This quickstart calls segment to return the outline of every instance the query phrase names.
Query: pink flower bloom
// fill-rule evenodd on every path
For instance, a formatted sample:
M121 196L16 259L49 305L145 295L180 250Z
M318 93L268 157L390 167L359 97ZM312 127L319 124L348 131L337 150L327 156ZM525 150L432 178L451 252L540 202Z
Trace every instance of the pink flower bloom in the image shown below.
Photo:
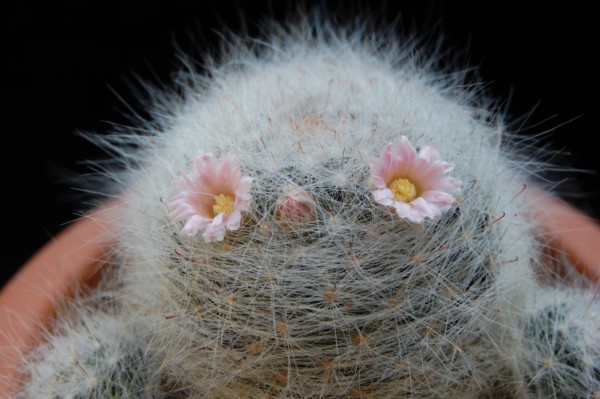
M426 217L436 218L451 207L455 200L453 195L459 191L462 184L458 179L444 175L453 170L454 165L441 160L438 151L430 146L423 147L418 153L406 137L402 136L398 142L387 146L379 158L370 163L370 173L371 183L378 189L372 192L374 200L379 204L394 208L399 217L404 218L416 223L422 223Z
M249 211L251 199L250 188L253 178L246 176L242 177L239 163L231 156L226 156L221 159L216 159L210 154L204 154L195 159L193 165L193 175L183 175L178 182L180 193L173 198L169 204L171 220L185 220L186 222L180 234L184 236L195 236L199 230L204 230L203 237L206 242L223 240L226 230L235 230L240 227L241 217L241 211Z
M312 197L307 191L300 189L295 189L284 196L276 202L275 214L275 218L279 221L286 227L293 228L308 224L316 220L316 204Z

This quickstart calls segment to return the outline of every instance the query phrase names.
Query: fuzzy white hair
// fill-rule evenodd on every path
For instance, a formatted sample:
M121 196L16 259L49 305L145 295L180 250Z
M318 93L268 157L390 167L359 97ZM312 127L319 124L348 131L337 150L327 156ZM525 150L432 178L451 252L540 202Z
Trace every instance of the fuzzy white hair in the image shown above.
M530 200L524 193L537 163L515 157L514 146L508 146L502 118L475 89L465 84L463 74L434 71L432 58L425 57L401 39L336 28L321 20L308 20L290 28L274 27L263 41L233 40L223 61L199 74L189 60L178 78L180 89L176 96L154 91L153 119L135 128L123 129L101 143L116 152L128 169L109 176L119 184L123 212L115 230L114 261L120 263L114 282L101 287L118 298L118 310L90 312L83 304L70 327L37 351L28 369L41 391L27 390L30 397L41 397L43 385L74 383L55 374L68 372L53 359L66 359L62 352L75 353L71 345L89 346L88 333L108 348L96 361L104 371L114 345L129 345L115 364L125 364L122 374L145 370L135 381L137 397L260 398L378 398L419 397L438 398L525 397L531 382L538 391L560 397L561 389L580 398L595 392L591 386L561 387L560 382L573 380L557 374L580 372L556 367L549 378L531 372L540 365L538 336L546 324L528 322L535 292L545 289L536 282L535 270L543 248L536 239ZM463 190L453 207L438 219L409 224L372 200L367 161L404 135L416 146L435 145L443 159L456 165L452 175L463 182ZM170 220L167 202L178 193L177 178L191 172L192 161L201 153L232 154L239 160L243 173L253 177L251 206L238 230L229 232L221 242L206 242L200 237L180 237L181 222ZM300 187L315 197L317 219L299 232L276 223L274 206L289 185ZM97 383L81 397L116 397L127 390ZM599 359L581 349L577 354L594 363ZM596 340L586 347L595 354L599 350ZM579 329L586 340L595 328ZM132 352L143 366L131 367ZM597 381L588 367L585 381ZM66 386L42 392L65 392ZM553 390L539 385L549 380ZM101 375L114 376L114 369Z

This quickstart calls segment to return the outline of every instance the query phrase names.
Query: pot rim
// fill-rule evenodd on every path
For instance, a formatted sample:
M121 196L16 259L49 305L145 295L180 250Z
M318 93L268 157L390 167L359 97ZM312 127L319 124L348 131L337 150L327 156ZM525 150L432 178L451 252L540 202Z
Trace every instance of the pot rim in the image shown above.
M49 327L55 315L56 308L67 298L72 296L77 288L95 286L101 274L98 261L106 252L110 244L110 227L116 219L118 206L112 201L72 222L53 239L47 243L30 258L6 284L0 292L0 394L9 399L17 390L20 374L17 368L23 357L33 345L41 339L45 330Z

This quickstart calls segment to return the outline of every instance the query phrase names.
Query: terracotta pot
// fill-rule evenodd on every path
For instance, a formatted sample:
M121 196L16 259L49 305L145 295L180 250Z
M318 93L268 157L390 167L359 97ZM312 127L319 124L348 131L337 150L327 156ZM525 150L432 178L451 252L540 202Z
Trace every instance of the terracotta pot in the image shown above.
M0 394L9 399L18 384L18 373L14 366L19 365L19 359L35 342L39 341L41 332L52 320L56 304L72 294L75 287L83 285L93 286L99 275L96 260L101 258L110 243L106 234L116 213L115 204L103 208L72 224L43 248L29 261L19 271L4 288L0 295ZM546 211L540 218L543 233L550 241L552 250L566 253L579 271L596 280L600 280L600 225L561 200L540 197L539 203Z
M76 287L92 286L98 281L99 273L97 260L101 258L109 243L107 232L116 212L113 205L109 205L73 223L62 231L57 237L47 244L32 257L5 286L0 293L0 397L11 398L18 384L19 373L15 368L19 363L19 359L34 343L39 341L43 329L49 325L55 313L56 305L71 295Z

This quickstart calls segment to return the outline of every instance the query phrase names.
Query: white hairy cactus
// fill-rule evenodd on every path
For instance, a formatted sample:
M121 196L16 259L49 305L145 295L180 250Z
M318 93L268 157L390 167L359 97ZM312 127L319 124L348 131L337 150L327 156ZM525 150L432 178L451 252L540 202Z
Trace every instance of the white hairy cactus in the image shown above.
M110 177L121 182L122 216L115 229L114 260L122 263L115 278L119 289L104 288L120 305L111 313L83 307L76 322L37 350L29 368L32 380L25 391L29 397L134 397L167 397L228 398L375 398L422 397L433 398L526 397L531 393L559 398L574 393L590 396L598 391L598 317L585 321L569 311L559 317L544 298L534 272L543 246L537 241L526 188L535 163L519 160L509 142L500 116L456 74L432 70L433 62L396 38L335 29L323 21L312 21L288 29L278 28L260 44L233 43L222 62L199 74L189 62L177 80L181 87L175 97L155 92L154 119L132 129L123 129L101 143L120 153L128 169ZM140 361L135 367L126 366L121 377L103 367L78 381L63 378L65 357L57 365L55 353L70 351L87 360L97 352L79 353L96 339L102 349L98 361ZM553 322L567 324L570 356L578 356L578 369L542 341L559 339ZM386 155L402 157L411 145L418 149L418 161L396 173ZM118 391L104 378L143 387ZM82 391L90 378L105 388ZM389 173L378 182L378 167ZM527 309L542 309L531 317ZM547 363L555 355L557 368Z
M598 292L563 287L544 290L537 293L525 317L523 362L522 365L528 385L528 397L535 398L561 397L586 398L596 398L600 392L600 337L598 333L600 322L600 309Z
M53 398L75 399L80 398L157 398L162 392L162 383L156 370L152 369L153 362L146 355L145 351L147 338L139 335L136 331L135 324L119 309L113 297L99 290L96 294L64 309L56 326L45 342L34 350L26 360L29 380L18 397L46 399Z

